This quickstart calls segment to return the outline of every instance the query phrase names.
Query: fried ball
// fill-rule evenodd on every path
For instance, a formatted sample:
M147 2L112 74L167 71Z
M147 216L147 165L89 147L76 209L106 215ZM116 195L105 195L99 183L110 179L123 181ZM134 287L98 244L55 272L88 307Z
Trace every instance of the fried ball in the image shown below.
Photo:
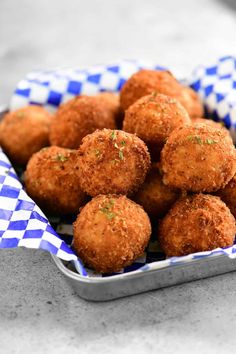
M98 272L107 273L116 272L133 263L133 261L142 255L148 243L151 233L151 225L148 216L144 211L142 207L138 205L124 196L116 195L99 195L91 200L82 210L74 224L73 248L78 255L86 265L94 269Z
M81 189L78 176L79 169L78 164L78 152L75 150L71 150L53 146L51 147L45 148L34 154L27 164L25 175L25 182L26 190L30 197L47 213L61 215L71 213L78 213L81 206L85 201L85 194Z
M123 125L123 129L128 132L137 134L150 148L151 151L153 147L160 151L164 145L168 137L175 128L182 126L186 124L191 124L191 121L186 111L177 100L161 94L151 94L141 98L132 105L126 110Z
M78 148L80 145L83 137L93 132L97 129L107 128L114 129L116 128L116 118L113 113L112 103L107 103L108 99L100 96L78 96L61 105L55 115L55 119L53 121L50 132L50 141L51 145L56 145L62 147L74 149Z
M192 118L192 124L205 124L217 129L222 129L229 134L230 137L230 135L229 130L223 125L219 122L214 121L211 119L202 118L196 117L197 118Z
M42 107L34 105L30 105L8 113L4 117L1 124L1 145L8 156L13 163L21 165L25 165L33 154L49 144L49 130L51 122L51 115Z
M203 109L202 105L198 96L191 88L183 86L179 83L169 71L141 70L140 70L129 78L123 86L121 90L120 97L120 101L122 109L125 110L140 98L149 94L155 92L169 96L178 100L182 104L189 114L191 116L203 116Z
M162 177L160 173L159 166L156 162L152 166L151 170L147 176L145 182L138 191L133 197L134 201L143 206L144 209L148 214L151 218L159 218L165 215L175 201L176 201L180 194L178 190L169 188L168 186L164 185L162 181Z
M225 187L226 188L221 189L216 193L226 204L229 208L231 212L234 216L236 219L236 175L234 175L234 176L230 181Z
M174 96L184 107L187 111L190 117L193 118L198 117L202 117L204 113L203 105L202 104L199 96L192 88L184 86L183 85L178 96Z
M100 101L102 105L102 101L104 105L104 111L107 111L109 115L110 113L111 119L115 119L117 127L121 127L122 125L123 117L123 113L120 107L120 104L119 95L115 93L109 92L103 92L94 97L97 97Z
M136 190L144 181L147 172L150 166L150 156L147 148L144 142L134 135L120 130L115 130L103 129L86 136L83 140L79 150L79 163L80 167L79 172L80 183L83 190L93 197L99 194L107 194L111 193L118 194L130 194Z
M186 197L177 201L165 217L160 224L159 231L159 239L161 246L168 257L175 256L181 256L196 252L208 251L220 247L220 248L232 246L234 242L236 229L235 220L228 207L217 197L209 195L198 194L196 195Z
M205 124L198 124L178 128L170 135L161 153L161 162L163 173L163 181L166 185L188 191L197 192L212 192L224 187L234 175L236 171L236 161L235 148L227 133L222 129L217 129Z

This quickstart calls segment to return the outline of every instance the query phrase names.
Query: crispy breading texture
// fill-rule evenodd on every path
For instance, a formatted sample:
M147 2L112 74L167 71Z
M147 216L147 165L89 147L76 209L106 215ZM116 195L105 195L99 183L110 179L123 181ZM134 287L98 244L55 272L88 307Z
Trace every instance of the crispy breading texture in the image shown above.
M49 136L51 145L56 145L62 147L74 149L78 148L80 145L83 137L93 132L97 129L107 128L114 129L116 128L116 116L114 107L108 99L106 99L100 95L96 96L88 96L82 95L76 97L61 105L57 111L50 130L50 136Z
M168 257L175 256L181 256L196 252L207 251L220 247L227 247L232 246L234 242L236 229L235 220L228 207L217 197L209 195L198 194L196 195L186 197L177 201L159 225L159 239L161 246Z
M213 121L212 119L201 118L199 117L196 117L192 118L192 124L205 124L217 129L223 129L229 136L232 139L230 135L230 133L228 129L220 122Z
M232 141L227 132L222 129L217 129L205 124L198 124L178 128L170 135L161 153L161 162L162 170L164 174L163 181L166 185L188 191L197 192L213 192L225 186L230 180L236 172L236 161L235 148Z
M133 263L133 261L143 254L151 235L151 225L148 216L144 211L142 207L138 205L124 196L116 195L99 195L91 200L82 210L74 224L74 230L73 247L78 256L84 261L86 265L92 268L98 272L107 273L115 272Z
M155 92L169 96L178 100L182 104L189 114L191 116L197 116L201 117L203 114L203 107L199 97L191 88L183 86L179 83L169 71L141 70L131 76L126 82L123 86L121 90L120 97L121 106L124 111L135 102L140 98L149 94Z
M120 130L115 130L103 129L86 136L83 140L79 150L79 176L82 189L90 195L95 196L99 194L107 194L111 193L118 194L130 194L135 191L144 181L146 174L150 167L150 156L147 148L144 142L134 135Z
M180 195L180 191L176 190L177 189L172 189L167 186L163 184L161 174L159 168L159 164L154 163L143 184L139 189L137 193L131 198L140 205L142 205L144 209L152 219L158 219L162 217L167 213L170 208Z
M51 214L57 214L59 215L71 213L78 213L80 207L85 203L85 194L81 189L79 182L78 173L79 169L78 162L78 151L66 149L54 146L44 149L34 154L30 160L29 160L25 174L25 183L27 192L43 210Z
M126 110L123 125L123 129L128 132L137 134L152 150L153 145L157 149L161 150L172 131L177 128L186 124L191 124L191 121L187 112L178 101L170 97L160 94L153 93L153 94L148 95L141 98L132 105Z
M234 216L236 219L236 175L234 175L234 176L224 188L217 191L216 194L217 195L223 200L231 211L231 212Z
M42 148L49 145L49 130L52 119L52 116L42 107L34 105L30 105L8 113L4 117L1 124L1 145L5 152L12 162L18 165L26 165L26 164L31 156Z

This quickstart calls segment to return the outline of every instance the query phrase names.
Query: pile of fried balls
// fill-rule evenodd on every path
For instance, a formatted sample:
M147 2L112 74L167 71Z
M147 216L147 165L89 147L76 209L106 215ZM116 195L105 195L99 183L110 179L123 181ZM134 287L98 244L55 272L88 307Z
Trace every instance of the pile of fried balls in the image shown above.
M84 264L98 272L107 273L119 271L142 255L150 239L153 224L158 224L158 232L155 236L167 257L178 256L230 246L234 243L236 228L235 222L236 210L236 157L234 145L227 129L219 123L203 118L204 113L203 106L198 96L191 88L181 85L169 71L140 70L129 78L123 86L119 95L111 92L100 93L94 96L80 95L60 105L55 114L51 114L42 107L33 105L18 109L5 115L0 126L0 141L2 147L13 164L25 167L25 187L28 194L42 209L48 215L78 214L73 226L74 233L72 247Z

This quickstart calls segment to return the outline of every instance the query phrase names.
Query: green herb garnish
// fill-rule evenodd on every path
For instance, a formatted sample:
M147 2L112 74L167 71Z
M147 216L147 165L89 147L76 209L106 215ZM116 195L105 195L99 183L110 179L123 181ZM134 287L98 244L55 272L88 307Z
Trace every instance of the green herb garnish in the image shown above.
M67 157L62 154L58 153L56 157L56 160L60 162L64 162L68 160L68 157Z
M125 141L121 141L121 145L124 146L126 145L126 142Z
M213 145L211 144L215 144L218 142L215 140L211 139L207 139L205 140L206 144Z
M114 130L113 130L110 136L111 141L112 140L116 140L116 134Z
M109 201L104 207L100 208L100 211L106 216L108 220L112 220L116 215L117 214L111 211L111 210L113 206L115 203L113 199L110 199Z

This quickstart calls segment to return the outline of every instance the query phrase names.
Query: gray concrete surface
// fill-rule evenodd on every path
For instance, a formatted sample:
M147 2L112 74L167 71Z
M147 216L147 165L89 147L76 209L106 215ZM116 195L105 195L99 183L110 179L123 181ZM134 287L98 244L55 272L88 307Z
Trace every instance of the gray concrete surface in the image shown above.
M209 279L131 297L107 303L89 303L79 298L67 284L46 253L38 251L18 249L20 250L0 250L1 263L0 272L0 353L60 353L163 353L234 353L236 342L235 334L236 316L236 273L229 274ZM195 66L224 54L235 54L236 13L234 0L197 0L162 1L152 0L143 1L131 0L67 0L36 1L28 0L0 0L0 103L7 103L17 81L30 70L60 66L80 66L116 60L122 58L139 58L151 60L171 67L177 75L187 76Z

